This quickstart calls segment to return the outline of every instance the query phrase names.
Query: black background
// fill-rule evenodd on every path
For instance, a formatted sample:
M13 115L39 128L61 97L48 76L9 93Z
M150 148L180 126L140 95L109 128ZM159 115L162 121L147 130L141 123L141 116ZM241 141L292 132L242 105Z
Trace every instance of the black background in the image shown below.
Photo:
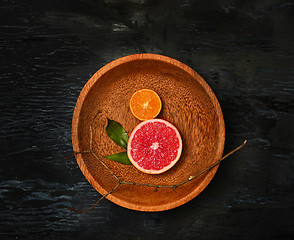
M0 148L1 153L0 184L0 239L178 239L293 239L294 229L294 136L293 132L294 110L294 2L289 0L267 0L254 1L227 0L201 1L181 0L177 1L123 0L36 1L30 0L1 0L0 7ZM225 153L238 146L247 138L248 145L223 162L213 180L201 194L187 204L169 211L153 213L137 212L120 207L105 199L89 214L71 213L67 207L84 210L90 208L100 196L84 178L74 158L63 159L72 153L71 134L71 119L77 98L86 81L101 67L113 60L126 55L145 52L165 55L183 62L199 73L213 89L221 105L226 125L226 138Z

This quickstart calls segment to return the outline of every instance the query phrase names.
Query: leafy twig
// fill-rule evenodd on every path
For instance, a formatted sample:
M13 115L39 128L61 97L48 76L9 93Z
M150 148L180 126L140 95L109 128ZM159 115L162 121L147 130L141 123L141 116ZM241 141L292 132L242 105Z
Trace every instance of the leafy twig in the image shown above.
M239 146L230 152L214 163L207 167L196 175L192 176L180 183L175 185L160 185L145 183L140 183L124 181L120 180L107 165L107 164L102 161L94 152L92 148L92 126L95 119L101 112L98 112L93 119L90 125L90 149L85 151L74 152L73 154L65 158L66 160L76 154L91 153L108 171L118 182L116 186L108 192L101 197L90 209L85 211L77 210L71 208L67 208L71 211L82 213L87 213L94 209L97 204L103 199L105 198L114 191L122 184L139 186L154 187L156 192L158 188L170 188L175 189L191 181L214 167L222 161L246 145L247 139ZM110 122L112 127L117 128L120 130L115 129L117 134L113 135L110 134L111 138L114 139L118 137L122 134L125 140L121 141L116 139L116 143L121 146L125 148L127 143L128 137L124 129L122 130L122 126L115 124L116 122L108 119L108 127ZM113 158L113 155L106 157L109 158ZM123 155L127 153L124 152L119 154ZM119 156L115 156L116 159ZM113 154L116 155L118 154Z

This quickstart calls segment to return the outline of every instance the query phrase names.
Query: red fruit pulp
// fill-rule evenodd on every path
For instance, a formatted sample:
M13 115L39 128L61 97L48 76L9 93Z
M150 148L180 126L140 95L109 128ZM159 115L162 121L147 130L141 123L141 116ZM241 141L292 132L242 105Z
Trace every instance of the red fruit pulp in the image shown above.
M141 123L133 131L129 140L128 147L128 155L131 161L135 167L142 171L147 173L156 174L161 173L168 170L176 163L180 156L182 148L182 141L180 135L178 131L173 125L166 121L161 119L152 119Z

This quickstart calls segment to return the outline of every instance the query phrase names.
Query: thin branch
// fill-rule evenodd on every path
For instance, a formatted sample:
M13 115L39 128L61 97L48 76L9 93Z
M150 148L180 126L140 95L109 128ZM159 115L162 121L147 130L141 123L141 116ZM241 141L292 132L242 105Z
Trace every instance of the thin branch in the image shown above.
M186 180L178 184L174 185L156 185L147 183L147 184L142 183L126 182L120 182L123 184L134 185L139 186L143 186L159 188L177 188L201 175L212 168L218 164L226 158L234 153L243 147L244 147L247 142L247 140L245 140L242 144L233 150L231 151L220 159L203 170L194 176L191 176Z
M70 155L66 157L64 157L64 159L68 159L72 157L76 154L88 153L92 153L92 150L88 150L86 151L74 152Z
M146 183L147 184L143 183L128 182L123 181L120 183L124 184L129 185L144 186L158 188L175 188L178 186L176 185L158 185Z
M74 212L83 213L88 213L95 208L98 203L110 194L117 188L120 187L118 186L122 184L119 182L115 187L105 194L100 198L98 200L90 209L86 210L79 210L73 209L68 207L69 210Z
M99 111L97 113L92 120L90 124L90 150L85 151L75 152L71 155L64 158L66 159L70 158L76 154L91 153L107 170L118 182L116 186L108 192L101 197L89 210L84 211L76 210L71 208L67 208L71 211L82 213L87 213L94 209L95 207L99 202L110 194L117 188L122 184L139 186L154 187L156 192L159 188L171 188L175 190L175 189L196 178L207 171L211 169L217 165L229 156L231 155L246 145L247 141L246 139L240 146L239 146L230 152L214 163L207 167L196 175L192 176L180 183L175 185L160 185L145 183L139 183L133 182L123 181L117 177L107 165L106 163L105 163L94 153L92 145L93 131L92 126L96 117L103 112Z
M195 178L199 176L205 172L209 170L220 163L222 161L226 158L234 153L246 145L247 141L246 139L242 144L233 150L231 151L220 159L211 165L209 166L205 169L196 175L194 176L190 176L188 180L189 181L190 181ZM181 185L185 183L186 181L181 184Z
M90 125L90 150L92 150L92 140L93 136L92 138L93 134L92 127L92 122Z
M92 152L92 154L96 159L100 161L100 162L110 173L120 184L121 181L111 170L94 152Z

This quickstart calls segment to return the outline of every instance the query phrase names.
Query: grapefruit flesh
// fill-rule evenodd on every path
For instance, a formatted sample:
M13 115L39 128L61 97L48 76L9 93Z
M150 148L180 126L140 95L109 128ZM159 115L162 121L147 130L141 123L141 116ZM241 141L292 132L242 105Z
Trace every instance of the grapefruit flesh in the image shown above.
M127 150L128 156L133 165L139 170L146 173L153 174L159 174L164 172L168 170L176 164L180 157L182 150L182 140L180 134L174 125L164 120L160 119L151 119L143 122L138 125L133 131L129 139L128 144Z

